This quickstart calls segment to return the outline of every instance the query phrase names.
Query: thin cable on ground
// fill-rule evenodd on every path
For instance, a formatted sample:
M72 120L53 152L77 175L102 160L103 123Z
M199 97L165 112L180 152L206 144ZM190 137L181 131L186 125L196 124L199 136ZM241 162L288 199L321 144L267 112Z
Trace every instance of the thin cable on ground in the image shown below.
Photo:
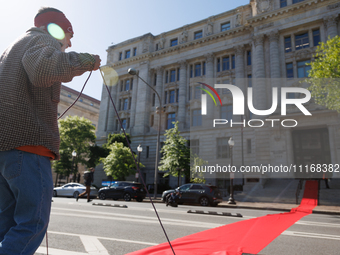
M152 205L159 222L161 226L168 243L169 243L171 249L174 255L176 255L165 229L162 223L158 213L156 209L152 199L150 193L149 193L143 178L141 174L140 169L132 150L126 134L125 129L124 129L120 118L115 105L113 101L112 97L103 75L100 68L100 72L103 79L103 81L107 90L110 100L113 106L116 113L117 119L118 117L119 122L124 134L131 153L133 157L134 161L138 171L138 173L141 179L148 196Z

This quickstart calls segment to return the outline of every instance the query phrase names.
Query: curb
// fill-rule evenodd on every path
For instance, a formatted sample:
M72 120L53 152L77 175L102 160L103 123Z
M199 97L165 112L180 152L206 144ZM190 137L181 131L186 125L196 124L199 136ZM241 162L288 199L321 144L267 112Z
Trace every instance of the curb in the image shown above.
M103 206L116 207L123 208L127 208L129 207L125 205L113 204L99 203L92 203L92 205L99 206Z
M205 214L212 215L221 216L238 217L244 217L241 214L237 213L234 215L230 213L226 212L218 213L219 212L209 211L208 212L197 210L191 211L193 210L188 210L187 213Z

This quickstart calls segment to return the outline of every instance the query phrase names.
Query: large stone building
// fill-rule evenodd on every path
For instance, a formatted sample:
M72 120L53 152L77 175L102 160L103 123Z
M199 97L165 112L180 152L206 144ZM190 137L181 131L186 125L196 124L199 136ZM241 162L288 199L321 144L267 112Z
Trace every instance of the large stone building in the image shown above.
M239 168L243 166L261 166L265 164L275 166L303 166L313 163L339 164L340 160L340 125L339 114L314 104L312 100L304 105L313 116L306 116L300 109L290 104L287 108L287 115L282 116L280 103L276 110L265 116L256 116L246 110L242 116L233 114L232 94L226 88L216 88L222 104L215 106L213 101L208 97L206 110L208 114L204 115L202 100L206 86L201 84L234 84L246 95L248 86L253 88L253 102L256 109L263 110L271 108L274 88L306 86L299 82L306 77L310 67L305 64L312 61L318 43L340 34L339 18L340 4L338 0L251 0L248 4L158 35L146 34L109 47L107 66L113 68L119 75L118 83L110 89L125 130L132 135L132 149L142 144L141 162L147 167L142 170L147 184L153 183L159 112L162 111L161 128L161 141L164 141L164 131L173 126L172 121L179 121L180 133L190 141L191 149L208 161L211 166L231 164L231 156L228 140L232 136L235 142L233 150L233 164ZM105 142L105 137L110 133L120 132L121 128L110 100L107 91L103 89L97 135L100 143ZM265 177L276 178L272 173L264 175L251 173L243 174L237 173L235 177L245 177L245 182L260 181ZM140 77L149 83L161 97L161 109L155 92L137 78L126 73L129 68L136 68ZM209 182L224 186L229 174L214 174L209 174ZM213 128L212 123L214 119L228 120L229 125L217 125ZM298 93L287 93L287 98L294 99L304 98ZM169 181L171 186L176 186L177 178ZM100 179L104 180L106 176L102 171ZM259 129L259 123L266 123ZM230 121L234 121L235 125L231 126ZM297 177L291 173L289 177Z

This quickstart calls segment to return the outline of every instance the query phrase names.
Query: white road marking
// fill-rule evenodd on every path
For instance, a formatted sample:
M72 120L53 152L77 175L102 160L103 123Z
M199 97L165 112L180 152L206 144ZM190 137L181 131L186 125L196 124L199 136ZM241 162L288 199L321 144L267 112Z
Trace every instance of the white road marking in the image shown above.
M101 243L96 237L90 236L81 235L80 238L83 244L85 249L88 253L88 254L99 255L109 255L108 251L105 248Z
M326 239L333 240L340 240L340 236L334 235L323 234L313 233L303 232L289 231L285 231L281 234L283 235L294 236L310 238Z
M51 255L89 255L89 253L77 252L64 250L51 248L48 248L48 254ZM47 250L46 247L41 246L37 249L36 253L43 254L47 254Z

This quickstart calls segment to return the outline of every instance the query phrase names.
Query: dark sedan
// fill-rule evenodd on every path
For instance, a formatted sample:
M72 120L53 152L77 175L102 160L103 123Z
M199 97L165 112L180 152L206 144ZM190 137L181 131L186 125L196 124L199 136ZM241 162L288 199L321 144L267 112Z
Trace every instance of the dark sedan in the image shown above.
M115 181L111 186L107 187L101 188L98 193L98 197L103 200L110 198L115 199L113 200L123 199L126 201L130 201L131 199L135 199L139 202L142 202L146 195L146 192L142 184L135 182L119 181Z
M206 206L210 205L213 206L217 206L218 204L219 203L223 201L222 198L221 193L217 187L212 185L202 184L197 184L189 183L191 184L186 184L179 187L178 188L181 194L181 197L178 202L179 203L194 204L199 204L202 206ZM163 192L162 197L163 202L165 202L166 198L167 195L173 192L175 192L175 190L167 190Z

